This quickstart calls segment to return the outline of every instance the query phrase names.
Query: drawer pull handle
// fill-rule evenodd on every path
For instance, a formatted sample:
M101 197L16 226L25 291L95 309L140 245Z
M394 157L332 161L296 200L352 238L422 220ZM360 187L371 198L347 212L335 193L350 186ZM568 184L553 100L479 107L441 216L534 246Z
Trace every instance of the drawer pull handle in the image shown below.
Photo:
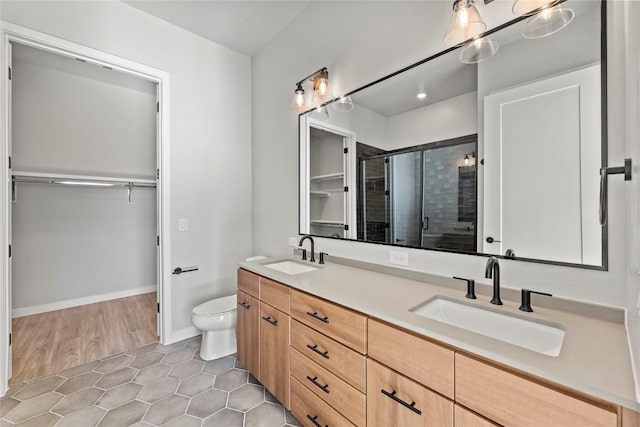
M318 346L317 344L311 345L312 344L307 344L306 346L313 351L323 357L327 359L331 359L330 358L328 354L328 351L322 352L317 348Z
M328 389L329 384L324 385L324 386L320 384L317 380L318 377L317 376L313 377L307 376L305 377L315 385L321 389L326 393L329 394L330 392Z
M416 408L415 407L416 402L414 401L413 400L410 404L396 397L397 392L394 389L392 392L388 392L382 388L381 393L388 397L419 415L421 415L422 411Z
M244 308L244 309L248 310L250 309L250 305L245 302L241 302L238 304Z
M266 321L272 325L275 326L277 326L278 322L277 320L273 320L270 316L268 317L262 317L262 319Z
M319 316L317 312L311 312L307 311L306 314L310 316L327 324L329 323L329 320L327 316L321 317Z
M312 417L311 415L307 414L306 417L317 427L323 427L320 423L317 422L318 415ZM329 427L326 425L325 425L324 427Z

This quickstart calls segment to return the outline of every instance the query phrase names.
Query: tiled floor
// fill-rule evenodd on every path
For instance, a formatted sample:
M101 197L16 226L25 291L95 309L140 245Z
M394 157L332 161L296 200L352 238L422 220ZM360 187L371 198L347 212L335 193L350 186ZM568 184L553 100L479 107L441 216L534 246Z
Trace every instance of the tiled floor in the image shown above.
M256 426L279 427L299 424L268 391L231 356L204 363L198 356L200 341L198 337L167 346L153 344L59 372L55 375L13 385L0 401L0 427L19 426L47 427L135 426L208 427Z

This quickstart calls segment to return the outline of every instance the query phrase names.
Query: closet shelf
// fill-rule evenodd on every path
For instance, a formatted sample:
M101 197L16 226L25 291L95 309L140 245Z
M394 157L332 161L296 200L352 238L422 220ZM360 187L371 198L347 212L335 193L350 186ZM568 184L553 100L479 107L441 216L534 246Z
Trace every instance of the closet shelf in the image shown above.
M311 220L310 223L314 225L327 226L344 227L345 223L341 221L327 220Z
M310 180L315 182L322 181L330 180L341 179L344 177L344 173L340 172L339 173L335 173L323 175L312 176L311 175Z
M156 187L156 180L151 179L129 178L124 177L102 176L80 175L38 172L14 171L12 173L14 179L18 182L48 183L57 184L62 184L66 183L70 184L91 185L102 186L100 185L119 186Z

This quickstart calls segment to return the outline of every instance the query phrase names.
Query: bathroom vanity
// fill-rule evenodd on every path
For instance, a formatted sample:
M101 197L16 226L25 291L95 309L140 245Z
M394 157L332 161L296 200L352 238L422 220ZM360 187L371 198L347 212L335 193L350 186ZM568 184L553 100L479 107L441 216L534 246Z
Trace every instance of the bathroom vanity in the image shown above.
M426 276L424 281L395 276L393 269L383 273L356 266L333 262L322 265L303 262L291 257L240 263L238 274L238 360L282 402L303 425L312 426L494 426L585 426L638 427L640 405L637 401L623 317L618 310L555 300L553 309L536 300L533 313L518 312L518 302L505 299L502 307L491 306L488 296L482 294L475 300L465 300L463 287L449 279ZM557 356L546 354L543 348L535 350L467 330L420 314L419 308L438 298L536 324L561 329L564 334ZM269 267L278 263L300 267L292 274Z

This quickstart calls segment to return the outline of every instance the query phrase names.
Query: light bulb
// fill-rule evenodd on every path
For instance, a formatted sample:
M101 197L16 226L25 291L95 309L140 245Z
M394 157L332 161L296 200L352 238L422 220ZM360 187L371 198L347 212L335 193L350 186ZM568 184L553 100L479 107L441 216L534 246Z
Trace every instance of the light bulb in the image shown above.
M542 19L547 20L551 17L551 12L549 7L545 7L541 12L540 14Z
M459 17L459 25L462 27L466 27L468 24L468 10L467 8L463 8L460 10Z
M300 84L298 84L294 94L293 108L296 113L301 113L305 112L307 108L307 104L304 90Z
M470 160L468 155L465 155L464 158L464 164L467 165L469 164Z

